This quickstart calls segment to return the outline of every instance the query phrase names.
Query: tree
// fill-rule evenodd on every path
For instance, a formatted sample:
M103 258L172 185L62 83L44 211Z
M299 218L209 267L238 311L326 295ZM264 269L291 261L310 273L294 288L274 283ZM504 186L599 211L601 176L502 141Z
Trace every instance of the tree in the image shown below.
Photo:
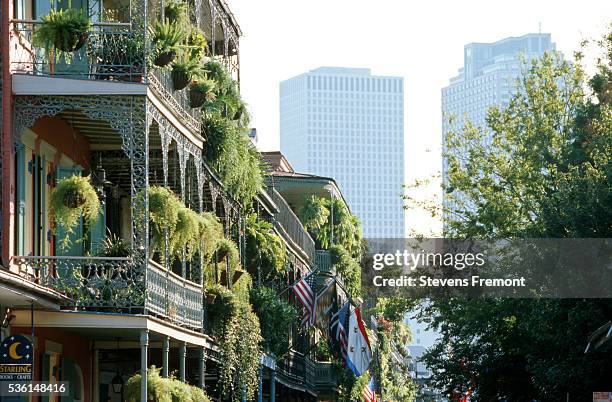
M577 52L576 63L571 64L549 53L524 70L515 95L506 109L489 109L486 132L467 123L460 131L447 134L448 181L444 189L445 196L456 201L450 210L446 210L448 234L454 237L519 238L577 238L612 237L612 30L599 44L604 53L597 65L597 73L588 80L581 65L581 54ZM612 316L612 301L600 299L553 299L531 300L491 299L479 300L436 299L421 312L421 317L441 332L441 339L425 356L425 361L434 372L433 383L451 396L464 393L473 386L473 400L528 400L555 401L564 400L569 392L571 400L586 400L594 390L612 388L612 359L602 353L583 353L588 335Z

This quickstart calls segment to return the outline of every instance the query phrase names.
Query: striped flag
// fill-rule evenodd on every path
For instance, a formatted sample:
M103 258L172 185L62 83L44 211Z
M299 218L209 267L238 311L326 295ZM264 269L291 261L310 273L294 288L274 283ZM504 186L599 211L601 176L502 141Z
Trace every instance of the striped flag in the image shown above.
M303 314L302 325L307 325L312 326L316 321L316 314L317 292L316 277L312 272L305 277L302 277L297 283L292 286L293 291L303 307Z
M364 387L363 392L364 402L375 402L377 401L375 391L374 383L374 379L372 376L370 381L366 387Z
M346 363L348 340L347 334L350 309L350 303L346 302L331 318L331 328L335 337L338 342L342 358L343 365Z

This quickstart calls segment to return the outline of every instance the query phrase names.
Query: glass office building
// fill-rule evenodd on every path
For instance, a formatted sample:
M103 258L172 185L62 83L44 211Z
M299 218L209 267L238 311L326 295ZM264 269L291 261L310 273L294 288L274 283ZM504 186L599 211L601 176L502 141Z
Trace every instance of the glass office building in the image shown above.
M373 76L369 69L322 67L283 81L280 85L280 126L281 150L297 171L335 178L354 213L361 220L365 237L405 237L405 221L402 198L404 179L403 77Z

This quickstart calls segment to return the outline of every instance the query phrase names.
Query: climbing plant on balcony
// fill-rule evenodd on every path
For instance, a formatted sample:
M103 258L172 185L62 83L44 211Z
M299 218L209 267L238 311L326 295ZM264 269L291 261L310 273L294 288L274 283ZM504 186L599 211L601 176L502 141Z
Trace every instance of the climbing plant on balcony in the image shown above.
M160 186L152 186L148 188L149 210L149 216L151 223L151 230L152 234L151 245L153 250L163 251L164 243L164 235L167 230L169 236L171 237L176 227L178 219L178 213L182 206L181 202L178 198L169 188Z
M362 253L362 236L361 227L358 218L351 214L343 200L339 199L330 200L320 197L312 196L307 199L298 213L301 221L304 226L313 236L319 248L324 249L328 249L331 244L341 245L348 251L355 260L360 260ZM333 239L331 239L332 229L332 221L333 223Z
M204 153L212 168L218 173L228 192L244 206L250 206L253 198L263 186L265 166L260 155L251 142L246 134L245 129L241 128L219 115L208 115L204 114L202 134L208 144L204 149Z
M177 23L168 22L157 22L152 25L151 32L153 48L152 55L153 64L159 67L164 67L171 63L184 48L184 44L183 43L186 37L186 34L181 25Z
M91 23L83 10L72 8L58 10L51 10L50 13L42 18L42 23L34 31L34 44L43 47L48 50L54 49L61 52L73 52L83 47L87 40Z
M289 340L292 325L297 325L298 321L298 311L292 304L285 300L280 299L275 290L265 286L260 286L250 291L250 301L259 319L263 341L262 346L267 350L271 352L279 359L287 353L290 347Z
M50 202L50 213L56 229L61 228L64 232L63 238L59 240L60 247L65 248L70 244L69 236L74 233L74 230L79 223L81 218L90 225L97 221L100 211L100 203L97 193L91 184L89 175L85 177L77 175L73 175L59 181L51 193Z
M252 213L247 216L245 224L246 242L246 268L251 274L256 276L258 282L266 283L279 277L285 272L286 264L286 249L280 237L275 233L272 225L268 222L264 220L258 219L257 214Z
M361 294L361 268L359 264L342 245L334 245L329 248L332 264L342 279L345 287L347 291L352 298L358 298Z

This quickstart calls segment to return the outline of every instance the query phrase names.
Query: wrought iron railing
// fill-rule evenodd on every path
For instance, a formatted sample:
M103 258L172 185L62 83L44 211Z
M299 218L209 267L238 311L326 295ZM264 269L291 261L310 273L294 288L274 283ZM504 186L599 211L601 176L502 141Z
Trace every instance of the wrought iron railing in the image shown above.
M285 231L294 243L302 249L311 261L314 261L315 257L315 243L298 218L284 199L274 188L268 187L267 191L270 196L279 209L279 212L274 215L275 222Z
M187 126L194 131L199 134L201 125L201 108L191 108L189 103L188 88L176 91L174 89L171 77L170 71L157 69L151 69L149 72L149 83L151 88L165 103L176 116L184 121Z
M315 265L321 272L325 272L332 273L332 269L331 256L329 250L316 250Z
M49 50L37 45L34 39L36 29L40 27L41 21L16 19L12 21L11 38L11 73L91 80L101 80L127 82L147 82L150 87L173 114L198 135L201 125L201 109L190 108L187 89L174 91L169 71L155 68L148 69L148 76L144 76L145 46L140 45L130 23L105 22L101 23L93 23L82 48L73 52L58 52L53 49Z
M203 293L202 286L194 283L171 272L166 270L157 263L150 260L147 275L147 306L149 311L166 318L175 324L201 330L203 326Z
M48 50L36 44L34 38L36 29L40 26L41 22L36 20L12 20L12 29L10 34L11 48L11 72L16 73L49 76L56 76L92 80L143 81L144 46L139 46L129 23L106 22L100 23L93 23L84 43L83 47L73 52L58 52L53 49Z
M336 371L331 362L314 362L314 386L318 389L325 389L334 388L338 386L337 379L337 375Z
M144 269L135 266L130 258L101 257L19 256L14 259L21 276L31 281L49 288L67 296L67 300L62 303L63 307L78 310L129 313L140 313L146 311L164 318L178 325L202 331L203 304L202 285L195 284L168 271L154 262L149 262L146 273L146 285Z

